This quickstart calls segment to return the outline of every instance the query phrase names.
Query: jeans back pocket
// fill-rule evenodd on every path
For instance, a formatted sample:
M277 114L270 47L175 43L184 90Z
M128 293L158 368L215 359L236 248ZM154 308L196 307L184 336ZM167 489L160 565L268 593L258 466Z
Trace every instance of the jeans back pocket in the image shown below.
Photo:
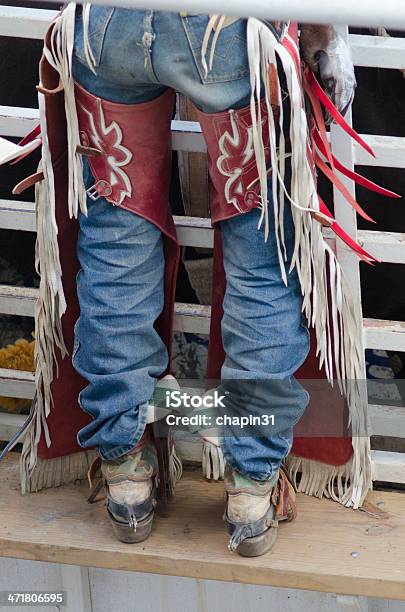
M100 64L104 41L107 29L115 9L115 8L96 6L91 6L90 11L90 16L88 30L88 39L91 50L93 54L96 67ZM84 49L83 24L82 13L80 10L76 18L75 29L74 55L78 60L87 65L87 61Z
M202 59L202 51L205 32L210 18L205 15L189 15L181 17L183 25L202 83L211 83L232 81L246 77L249 73L249 69L246 40L246 29L247 23L245 19L238 19L223 27L216 42L212 68L206 75ZM215 32L211 33L206 57L208 67L210 54Z

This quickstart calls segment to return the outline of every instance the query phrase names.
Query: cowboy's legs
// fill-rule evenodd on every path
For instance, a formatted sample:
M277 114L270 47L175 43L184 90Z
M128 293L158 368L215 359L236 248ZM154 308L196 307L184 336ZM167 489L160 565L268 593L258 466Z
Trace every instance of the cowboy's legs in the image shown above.
M111 205L102 197L95 202L88 200L89 215L80 217L79 259L83 270L78 274L78 291L82 314L76 326L76 345L74 365L89 383L80 396L81 407L94 418L79 434L80 444L87 447L96 445L105 459L120 456L139 440L145 424L146 403L153 393L154 380L163 373L168 363L164 347L153 326L163 306L163 250L160 232L150 223L136 214ZM202 111L213 112L248 104L250 92L246 51L243 46L244 27L241 21L226 28L218 44L219 58L224 47L227 59L221 59L220 78L214 74L204 78L198 50L190 44L200 45L207 19L203 17L181 18L175 14L92 7L90 15L89 39L95 62L95 75L88 65L83 39L83 28L80 13L76 21L74 67L74 78L90 93L121 104L137 104L157 98L169 85L189 95ZM123 263L127 282L122 283L121 298L128 306L119 312L117 302L105 296L115 296L115 275L123 274L116 261ZM119 317L122 330L119 340L112 332L115 317ZM86 187L93 186L94 178L85 162ZM141 310L135 308L134 294L140 300ZM150 241L150 249L143 249L145 239ZM240 51L236 56L229 55L231 51ZM121 240L121 230L128 239ZM156 126L150 125L150 134Z
M77 348L75 361L91 384L81 395L82 406L96 418L80 435L81 444L105 444L104 436L113 433L107 444L111 452L105 458L121 455L136 441L144 425L143 406L152 394L154 378L159 376L166 368L166 357L163 345L155 334L153 324L162 307L162 246L155 228L148 227L132 213L127 213L125 224L130 237L126 246L122 246L119 232L106 248L104 234L110 232L107 218L101 221L101 235L95 237L95 251L82 242L93 238L93 221L89 215L89 233L85 236L86 222L82 219L81 264L89 269L79 289L82 311L77 330ZM291 429L305 407L307 396L291 376L306 356L308 335L301 323L300 295L294 273L285 291L278 272L273 237L265 244L263 232L257 230L258 212L252 211L243 216L221 222L228 289L225 301L224 340L227 357L223 371L224 385L227 379L249 378L255 380L282 379L288 382L277 396L278 403L268 407L265 393L252 395L243 405L237 387L232 387L233 409L239 406L253 414L271 411L277 419L277 407L283 412L283 428L274 435L247 437L231 431L223 442L224 451L231 465L250 481L270 482L291 445ZM219 37L212 70L207 75L201 62L201 47L208 18L201 16L182 18L175 14L92 8L90 41L95 41L93 52L96 58L97 78L85 66L84 52L77 41L77 54L81 55L79 80L86 89L116 102L137 103L143 94L152 97L151 85L158 95L162 84L178 90L190 97L204 114L247 107L250 96L249 71L246 50L246 29L242 19L227 26ZM109 300L103 297L100 306L99 297L105 283L112 285L115 276L108 266L115 266L115 251L120 251L117 276L124 275L126 282L120 282L122 300L128 299L129 317L119 321L120 341L131 327L132 340L119 347L115 337L110 336L118 310L114 308L115 294L112 287ZM111 362L124 381L118 404L110 402L114 393L103 381L112 373ZM97 356L89 353L98 349L88 341L97 338L96 326L101 320L106 337ZM218 157L218 139L222 134L217 134L216 146L208 148L209 155ZM146 250L138 249L143 231L148 236ZM287 220L286 235L293 241L291 221ZM213 133L205 126L204 130L208 143ZM128 268L126 253L133 249ZM99 376L100 361L104 364L103 376ZM237 151L238 156L246 157L246 150ZM125 375L132 370L139 379ZM101 266L102 274L91 276ZM83 351L83 343L87 343L88 351ZM136 286L137 301L132 297ZM154 308L146 308L153 301ZM95 255L101 249L102 257Z

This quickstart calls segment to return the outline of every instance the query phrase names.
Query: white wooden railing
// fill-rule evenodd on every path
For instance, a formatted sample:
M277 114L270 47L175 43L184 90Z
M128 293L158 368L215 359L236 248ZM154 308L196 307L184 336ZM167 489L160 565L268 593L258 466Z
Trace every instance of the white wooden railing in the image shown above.
M360 165L405 168L405 139L385 136L363 136L376 152L376 159L369 158L358 146L349 142L339 128L333 128L331 134L332 147L347 166ZM347 205L341 202L339 194L335 194L335 214L348 232L381 261L405 265L405 234L389 232L357 231L356 216ZM349 39L355 64L359 66L401 69L405 68L405 38L383 38L371 36L350 35ZM26 9L14 7L0 7L0 36L9 36L42 39L48 24L56 12L39 9ZM364 348L392 349L405 351L405 322L364 319ZM373 435L405 437L405 408L370 405L369 411ZM0 228L36 232L34 204L22 201L0 200ZM188 217L175 217L179 240L182 245L213 248L213 231L208 220ZM0 110L0 134L7 136L23 136L38 123L38 110L2 106ZM33 316L36 290L31 288L0 286L0 312L17 315ZM405 453L373 451L374 480L405 483ZM206 334L209 329L210 307L186 304L176 304L175 329ZM201 152L206 150L198 122L172 121L172 138L174 150ZM31 398L34 392L34 378L32 373L0 369L0 396ZM340 262L360 303L360 290L359 267L357 258L339 241L336 246ZM23 419L20 415L0 414L0 440L7 440L19 427ZM355 186L349 181L345 181L352 191Z
M251 0L247 2L243 0L148 0L145 7L145 0L91 0L93 4L106 5L138 9L173 11L187 11L191 14L212 14L216 13L244 17L254 16L259 18L285 20L293 19L303 23L323 23L346 24L354 26L368 26L373 27L384 26L399 29L405 29L405 13L403 9L403 0L359 0L355 3L348 0L329 0L325 3L318 0L276 0ZM57 5L61 4L60 0L50 0ZM39 4L42 0L33 0Z

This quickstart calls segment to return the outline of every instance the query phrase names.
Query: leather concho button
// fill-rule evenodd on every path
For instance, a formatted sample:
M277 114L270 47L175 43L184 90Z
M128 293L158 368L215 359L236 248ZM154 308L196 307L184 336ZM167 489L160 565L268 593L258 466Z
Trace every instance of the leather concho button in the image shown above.
M251 190L250 190L246 192L243 203L244 205L240 208L242 208L243 212L250 212L253 208L257 208L260 204L260 200L258 195L255 191Z
M90 143L89 139L86 132L82 131L80 131L80 140L81 144L85 147L89 147Z
M96 189L100 196L104 197L106 196L110 196L112 193L112 189L111 184L104 180L100 180L95 184Z

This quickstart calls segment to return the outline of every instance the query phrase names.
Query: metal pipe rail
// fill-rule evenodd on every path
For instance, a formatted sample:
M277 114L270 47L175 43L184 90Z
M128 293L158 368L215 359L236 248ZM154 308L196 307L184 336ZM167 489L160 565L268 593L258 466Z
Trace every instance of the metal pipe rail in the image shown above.
M355 3L347 0L251 0L247 4L246 0L92 0L93 4L140 9L146 9L168 11L186 11L191 14L196 13L208 14L215 13L221 13L243 17L253 16L263 18L286 20L292 19L305 23L323 23L346 24L354 26L367 26L371 27L384 26L398 29L405 28L405 6L403 0L359 0ZM60 0L50 0L56 4L60 5ZM40 3L42 0L33 0Z

